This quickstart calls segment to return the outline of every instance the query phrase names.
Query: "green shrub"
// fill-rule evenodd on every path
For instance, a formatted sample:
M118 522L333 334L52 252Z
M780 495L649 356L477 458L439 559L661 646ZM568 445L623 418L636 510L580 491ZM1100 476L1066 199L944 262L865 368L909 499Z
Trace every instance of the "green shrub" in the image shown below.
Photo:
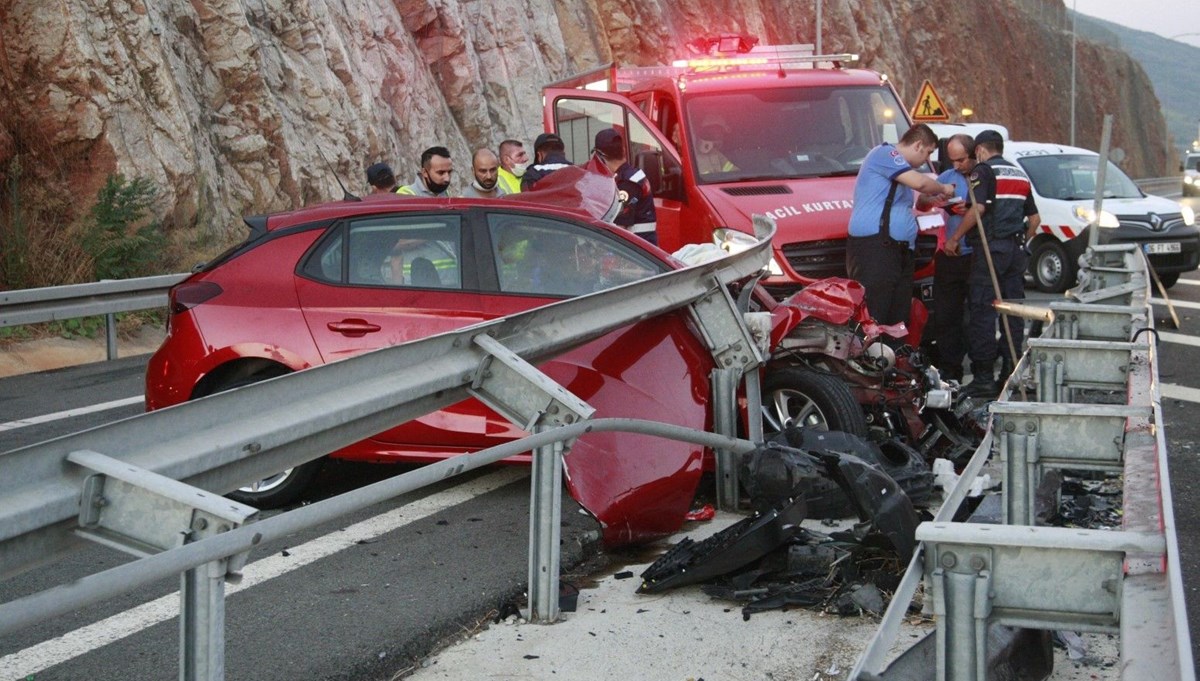
M157 190L150 180L143 178L126 179L120 174L110 175L99 193L82 230L81 247L93 259L95 279L126 279L158 273L167 243L160 221L149 218Z

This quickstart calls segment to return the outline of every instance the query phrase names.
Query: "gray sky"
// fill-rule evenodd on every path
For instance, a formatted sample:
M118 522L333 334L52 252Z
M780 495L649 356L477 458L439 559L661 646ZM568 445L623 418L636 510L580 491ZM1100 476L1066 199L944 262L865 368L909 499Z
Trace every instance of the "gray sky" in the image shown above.
M1064 0L1066 6L1079 12L1130 28L1154 33L1200 47L1200 0Z

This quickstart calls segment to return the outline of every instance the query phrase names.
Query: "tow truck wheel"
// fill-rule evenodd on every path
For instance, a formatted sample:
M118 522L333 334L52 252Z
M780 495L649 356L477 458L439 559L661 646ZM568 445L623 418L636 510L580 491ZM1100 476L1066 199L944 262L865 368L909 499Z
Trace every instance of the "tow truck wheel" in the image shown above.
M1077 267L1071 260L1062 244L1052 239L1045 239L1036 246L1032 255L1030 266L1036 288L1041 291L1052 293L1060 293L1075 284L1077 276Z
M323 457L292 468L290 468L241 488L226 495L230 499L261 509L277 508L295 501L306 489L320 470L324 462ZM211 389L193 397L200 397L238 388L289 373L284 367L273 367L255 373L249 376L238 377L216 385Z
M769 436L782 431L788 425L846 432L865 438L868 433L866 420L862 409L845 383L835 376L800 367L768 368L762 387L762 403L764 436Z

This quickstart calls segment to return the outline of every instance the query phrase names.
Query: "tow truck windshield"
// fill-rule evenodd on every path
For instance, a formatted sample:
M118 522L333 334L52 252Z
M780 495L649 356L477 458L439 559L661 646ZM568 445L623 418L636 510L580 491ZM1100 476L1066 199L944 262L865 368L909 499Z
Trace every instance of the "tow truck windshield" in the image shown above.
M882 142L895 143L909 126L891 88L881 87L784 87L698 94L688 97L685 104L697 183L703 184L856 175L867 152Z

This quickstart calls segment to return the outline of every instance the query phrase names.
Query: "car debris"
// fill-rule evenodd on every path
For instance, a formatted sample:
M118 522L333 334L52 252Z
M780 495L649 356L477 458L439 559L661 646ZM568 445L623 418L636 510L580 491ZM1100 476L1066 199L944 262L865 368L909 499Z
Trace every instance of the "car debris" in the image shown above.
M916 546L915 531L919 516L903 486L886 471L879 448L851 435L836 432L804 433L805 429L791 428L743 457L741 470L755 510L752 515L700 542L684 538L644 571L638 593L654 594L684 585L702 583L704 592L716 598L743 603L743 618L758 612L792 606L819 607L827 612L843 614L880 613L886 605L886 593L895 588ZM802 527L801 522L812 515L809 508L810 494L826 510L850 509L859 521L848 528L826 534ZM928 496L934 475L918 456L895 468L917 493ZM808 443L808 448L788 446L787 441ZM869 462L857 453L873 457Z

